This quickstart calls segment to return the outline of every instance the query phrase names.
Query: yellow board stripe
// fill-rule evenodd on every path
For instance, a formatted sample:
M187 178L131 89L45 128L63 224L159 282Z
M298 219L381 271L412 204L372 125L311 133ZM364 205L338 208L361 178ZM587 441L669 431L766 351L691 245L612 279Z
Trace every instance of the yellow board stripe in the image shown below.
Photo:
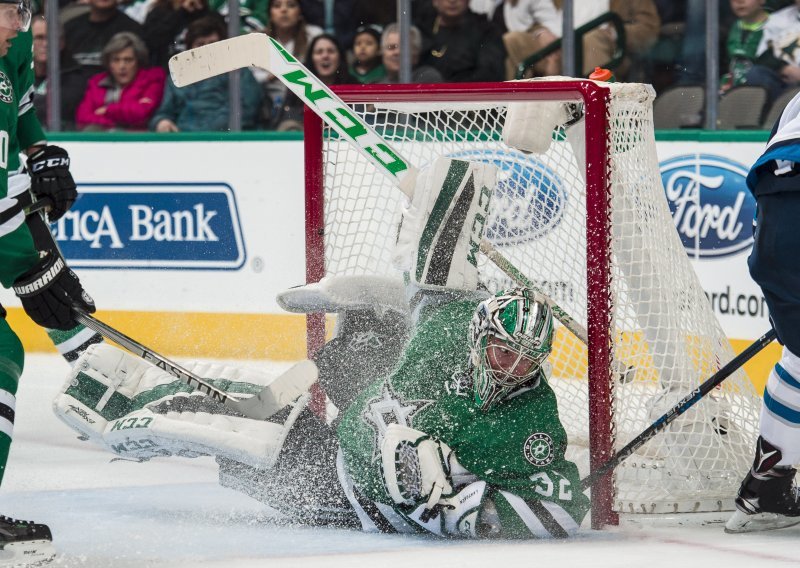
M95 315L101 320L157 352L169 356L247 359L299 360L306 357L306 319L304 315L288 314L248 314L116 311L102 310ZM19 336L27 352L55 352L55 348L43 329L37 326L26 316L21 308L8 308L8 322Z
M247 314L115 311L102 310L97 317L138 341L162 354L175 356L244 359L298 360L306 357L305 329L305 316L293 314ZM8 322L20 337L27 352L56 352L45 331L33 323L20 308L8 308ZM772 368L780 359L782 347L773 342L743 367L759 393L763 392L764 386ZM554 344L554 350L551 360L557 375L563 373L567 376L582 376L586 369L564 369L564 352L573 349L586 349L570 334L559 328ZM751 344L751 340L730 339L730 343L737 354ZM327 327L329 337L334 317L330 316Z

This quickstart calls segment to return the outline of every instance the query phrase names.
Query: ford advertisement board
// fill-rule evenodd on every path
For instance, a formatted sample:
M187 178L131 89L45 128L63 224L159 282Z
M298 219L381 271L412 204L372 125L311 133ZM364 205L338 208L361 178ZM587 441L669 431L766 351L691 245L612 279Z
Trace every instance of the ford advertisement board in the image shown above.
M748 171L748 167L726 157L708 154L683 154L660 162L660 171L666 196L676 229L690 258L719 258L737 254L750 249L753 243L752 226L756 207L755 200L746 185L745 180Z
M224 183L137 183L89 184L81 183L79 187L80 196L73 207L54 226L55 237L71 266L79 268L156 269L203 269L236 270L242 267L247 257L233 188Z

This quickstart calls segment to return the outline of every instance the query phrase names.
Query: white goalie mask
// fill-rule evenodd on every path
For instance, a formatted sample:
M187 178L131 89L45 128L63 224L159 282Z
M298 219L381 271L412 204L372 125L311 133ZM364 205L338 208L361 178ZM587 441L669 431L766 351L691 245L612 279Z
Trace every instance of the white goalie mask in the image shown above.
M472 372L475 401L484 411L522 386L536 380L541 366L549 355L552 347L553 325L552 311L542 298L527 288L515 288L498 294L480 303L473 316L470 327Z

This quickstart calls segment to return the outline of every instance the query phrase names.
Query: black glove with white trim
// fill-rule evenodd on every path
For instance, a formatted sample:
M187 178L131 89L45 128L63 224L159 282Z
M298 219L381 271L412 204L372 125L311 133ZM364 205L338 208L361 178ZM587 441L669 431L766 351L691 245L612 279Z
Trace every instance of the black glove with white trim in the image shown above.
M36 197L42 199L47 198L53 203L49 212L49 221L56 221L66 213L77 198L76 184L69 170L70 164L70 159L66 150L58 146L48 145L32 154L27 161L27 167L31 180L31 190Z
M13 289L19 298L28 316L36 323L44 328L66 330L74 328L77 324L74 319L73 308L93 314L96 310L93 299L85 292L77 276L66 264L61 256L50 251L43 251L39 262L14 282Z

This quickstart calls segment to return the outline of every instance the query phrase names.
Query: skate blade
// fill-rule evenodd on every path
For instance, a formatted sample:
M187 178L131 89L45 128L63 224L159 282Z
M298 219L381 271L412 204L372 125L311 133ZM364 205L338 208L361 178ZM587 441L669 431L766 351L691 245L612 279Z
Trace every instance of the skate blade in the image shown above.
M800 517L789 517L773 513L762 513L750 515L737 510L734 514L727 522L724 530L726 533L733 534L774 530L785 528L800 524Z
M41 566L50 562L55 556L55 550L50 540L38 540L6 544L0 551L0 566L5 567L24 567L28 568L32 567Z

